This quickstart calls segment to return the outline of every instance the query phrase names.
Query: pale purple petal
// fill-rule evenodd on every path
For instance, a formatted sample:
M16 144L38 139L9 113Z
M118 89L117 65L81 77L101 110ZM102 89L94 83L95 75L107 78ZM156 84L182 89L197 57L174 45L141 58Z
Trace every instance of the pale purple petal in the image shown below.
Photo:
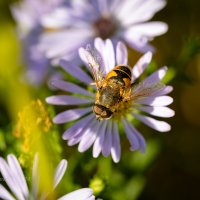
M7 164L4 159L0 158L0 170L3 177L10 189L15 195L19 200L25 200L24 195L23 197L23 192L22 192L20 187L16 179L18 177L14 177L17 175L13 174L13 173L9 166Z
M173 98L168 96L160 96L158 97L148 97L141 99L137 100L137 102L134 102L138 104L143 104L153 106L165 106L169 105L173 102Z
M149 38L146 37L141 35L135 35L127 34L126 32L122 32L121 37L127 42L129 46L138 51L144 53L149 52L147 51L154 52L155 50L155 48L151 45L147 42L149 42Z
M19 163L15 156L13 155L8 155L7 160L8 160L8 164L10 168L10 169L13 173L13 176L15 176L15 180L19 183L18 184L22 191L25 198L28 198L29 196L29 192L27 184L23 173Z
M54 190L59 183L64 175L65 172L67 168L67 162L64 158L59 164L56 169L54 177Z
M144 153L146 149L146 142L144 138L134 127L128 120L123 120L123 124L124 124L127 136L131 144L130 150L133 151L139 149L140 149L141 152ZM135 146L134 138L135 136L135 138L137 141L137 142ZM134 135L134 137L132 136Z
M88 120L87 124L84 124L84 127L82 127L81 131L75 133L77 134L74 134L72 138L69 139L68 144L70 146L77 144L81 141L84 135L85 134L89 131L92 131L90 130L94 128L93 126L92 128L92 124L94 127L94 125L96 122L96 118L94 117L89 121Z
M76 28L64 30L60 30L55 32L47 32L42 35L40 39L40 43L39 48L45 53L48 58L55 58L55 57L60 55L64 55L68 53L75 53L79 47L86 43L94 34L94 33L90 27L82 29L83 28ZM81 35L80 33L81 31Z
M108 123L107 119L106 121L104 121L102 122L102 126L100 128L98 132L100 133L98 135L93 146L93 157L96 158L98 157L102 150L102 148L104 143L104 139L106 132L106 130Z
M154 92L153 92L151 96L162 96L167 94L171 92L172 92L173 88L172 86L165 86L160 89Z
M59 200L87 200L91 198L95 199L95 197L93 195L93 190L88 188L84 188L77 190L69 193L58 199Z
M134 82L144 71L151 61L152 57L152 53L150 52L148 52L142 56L133 68L132 71L132 78Z
M69 62L70 61L64 60L62 59L60 62L61 67L67 72L71 75L73 76L84 83L88 85L89 84L93 82L92 78L84 72L81 68L76 66Z
M123 42L119 42L117 43L116 52L116 60L118 65L122 64L127 65L128 54L127 49L124 43Z
M50 104L57 105L78 105L90 103L93 103L94 101L93 99L83 98L78 97L74 96L66 95L57 95L55 96L51 96L46 98L46 102Z
M79 144L78 149L79 152L83 152L90 148L92 144L93 144L99 132L98 132L100 127L100 123L96 120L92 120L94 121L90 124L90 128L89 126L85 131L84 135L83 135Z
M140 145L137 137L132 129L130 129L129 124L129 122L127 120L123 119L122 123L123 123L125 130L126 135L131 145L131 150L136 150L140 148Z
M77 94L81 94L85 96L87 96L94 97L94 93L90 92L87 90L86 90L79 86L70 82L59 80L53 80L51 83L53 86L64 91L73 93Z
M121 5L122 1L120 0L113 0L109 1L110 6L109 4L109 7L110 13L113 13L115 16L118 11L118 8L122 6Z
M114 162L117 163L119 162L121 155L121 147L119 133L117 125L114 121L112 127L113 125L112 141L112 143L111 154Z
M109 13L108 0L97 0L98 4L99 10L102 16L110 14Z
M138 5L139 7L141 3L142 4L141 0L127 1L127 0L125 1L121 1L119 2L118 0L118 4L119 5L115 6L115 10L113 11L115 14L115 15L119 21L121 21L122 25L127 19L125 18L130 18L130 14L136 13L132 10L136 11L138 7Z
M43 15L41 19L41 25L47 28L48 30L48 28L59 29L64 28L69 25L69 19L70 19L69 15L69 11L66 6L64 9L64 7L60 7L54 10L53 11L53 12Z
M112 121L109 121L107 127L106 132L104 138L104 142L102 148L102 154L106 157L108 157L110 155L112 146L112 139L113 141L112 136L113 132Z
M63 112L55 116L53 120L54 123L59 124L66 123L74 120L79 118L88 113L92 111L91 108L92 107L87 107L89 108L83 108L71 109Z
M148 22L146 23L145 23L134 25L133 26L128 28L126 32L129 35L140 35L144 36L148 38L153 38L153 37L161 35L167 32L168 28L167 24L162 22Z
M119 15L118 18L123 22L121 23L125 26L128 26L132 24L137 24L141 22L149 20L153 17L155 13L162 9L166 4L166 1L162 0L148 0L144 1L134 0L136 1L132 1L132 6L130 2L131 1L125 1L127 5L123 6L125 7ZM134 9L134 13L133 11Z
M75 123L64 132L62 137L64 140L68 140L69 139L73 136L75 136L83 130L88 123L89 122L94 118L94 114L93 113L83 118Z
M70 3L72 6L72 20L78 23L84 22L85 23L92 23L92 22L97 20L100 16L99 10L98 10L97 6L97 2L95 1L85 2L87 1L71 1ZM75 26L78 24L74 24Z
M171 109L167 107L162 107L156 106L158 107L144 106L138 106L137 109L145 112L150 114L154 116L162 117L166 118L174 116L175 112Z
M9 192L4 188L5 187L0 184L0 198L8 200L15 200L15 198L13 198Z
M137 114L133 113L132 113L135 118L136 118L148 126L160 132L167 132L171 130L171 126L167 123L166 122L157 120L150 117Z
M143 85L147 85L149 87L158 83L162 80L165 75L167 71L167 67L164 67L160 68L160 69L156 71L152 74L146 78L142 81Z

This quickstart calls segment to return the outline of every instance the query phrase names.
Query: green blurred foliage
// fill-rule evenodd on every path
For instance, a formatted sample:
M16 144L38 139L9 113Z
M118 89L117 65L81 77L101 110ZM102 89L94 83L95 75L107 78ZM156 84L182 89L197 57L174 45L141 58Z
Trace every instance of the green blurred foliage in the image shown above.
M168 66L169 70L163 82L173 85L174 89L172 95L175 100L172 107L176 112L176 116L168 120L172 127L172 132L164 134L158 134L149 128L137 123L137 127L144 135L147 140L147 149L145 154L129 151L129 144L123 132L121 135L122 155L121 161L115 165L110 158L105 158L101 156L97 159L93 159L91 149L83 154L77 152L77 147L68 147L66 143L61 140L61 135L66 127L58 126L53 125L48 133L44 133L35 126L36 131L31 134L41 134L41 139L37 146L38 150L43 151L44 167L53 161L54 167L62 157L68 159L68 169L61 183L57 189L57 194L64 194L78 188L91 186L97 196L105 200L174 200L200 199L199 189L200 177L200 149L199 145L200 137L200 49L200 28L199 24L200 18L199 12L200 8L200 1L192 0L168 0L167 6L153 18L156 20L168 22L169 28L168 33L155 39L153 43L157 50L147 73L150 73L156 69L164 65ZM46 86L39 88L32 88L21 82L20 77L24 68L21 58L21 52L20 45L16 35L14 22L9 11L9 6L12 1L0 0L0 21L1 25L0 34L0 124L0 154L4 157L10 153L15 153L22 161L28 159L30 155L24 154L21 150L21 146L23 142L23 138L16 138L13 134L19 119L18 115L31 100L39 98L43 101L45 97L52 93ZM141 55L130 49L129 54L130 63L132 66ZM45 106L45 109L51 119L54 115L53 107Z

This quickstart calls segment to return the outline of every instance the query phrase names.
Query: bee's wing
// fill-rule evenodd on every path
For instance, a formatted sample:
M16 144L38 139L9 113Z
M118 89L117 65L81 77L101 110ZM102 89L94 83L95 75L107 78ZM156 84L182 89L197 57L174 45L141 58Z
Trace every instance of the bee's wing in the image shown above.
M89 65L91 69L95 83L97 87L97 89L101 87L102 86L102 82L104 79L103 75L103 71L101 71L101 65L102 59L99 53L89 45L88 46L87 44L86 49L81 49L84 51L84 55L86 59L86 61Z
M162 83L150 84L144 83L146 82L142 82L136 85L134 84L133 83L129 91L128 92L127 98L125 100L129 101L130 100L134 101L134 102L140 99L151 96L156 95L156 93L160 91L165 88L165 85Z

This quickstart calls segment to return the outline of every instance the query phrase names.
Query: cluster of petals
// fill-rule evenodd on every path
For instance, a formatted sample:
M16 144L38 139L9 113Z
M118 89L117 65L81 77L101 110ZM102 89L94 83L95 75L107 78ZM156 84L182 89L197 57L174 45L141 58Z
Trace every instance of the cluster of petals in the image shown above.
M146 147L145 140L138 130L133 125L129 118L125 116L121 120L117 121L112 119L99 121L97 120L92 110L92 106L95 101L95 97L96 89L90 84L95 81L80 67L66 60L61 60L61 67L68 73L76 78L80 82L83 87L78 84L62 80L54 80L52 83L53 86L68 93L67 95L57 95L49 97L45 100L50 104L57 105L78 106L75 108L69 109L56 115L52 121L57 124L72 122L74 121L74 124L65 131L63 135L63 139L68 141L68 146L78 144L78 150L83 153L93 145L93 157L98 157L101 152L106 157L111 154L114 162L118 162L120 160L121 150L118 124L122 123L127 137L131 145L130 150L139 150L144 153ZM156 119L151 116L153 116L166 118L174 116L174 111L167 107L174 100L170 97L166 95L172 91L172 86L166 86L161 84L163 87L156 87L148 92L148 94L134 100L133 107L129 114L133 118L138 120L150 127L160 132L165 132L170 130L170 124ZM94 47L101 58L101 69L106 74L119 64L127 65L127 48L122 42L118 42L115 49L110 39L105 40L105 41L97 37L94 42ZM167 70L167 67L162 67L140 82L134 90L136 96L143 89L149 90L148 89L155 85L159 85ZM151 61L152 56L152 52L146 52L132 68L132 84L136 81L144 71ZM86 50L80 47L79 51L80 57L85 65L88 67L88 71L91 70L86 60ZM92 87L93 89L87 90L88 87Z
M49 194L47 192L43 192L39 194L39 183L38 160L38 153L35 157L33 165L32 174L32 178L30 179L25 176L17 159L14 155L10 154L7 157L7 161L1 157L0 158L0 171L8 187L6 189L1 183L0 186L0 198L6 200L13 200L17 199L22 200L26 200L31 199L36 200L40 199L42 200L47 199ZM62 200L93 200L96 198L93 196L93 192L92 189L87 188L83 188L72 192L65 195L57 199ZM59 164L56 169L54 175L53 185L53 189L55 189L61 180L66 170L67 166L67 161L63 159ZM32 180L32 187L31 192L29 189L27 183L27 182L31 180ZM9 187L10 191L7 189Z
M164 34L169 29L166 23L158 21L148 21L167 4L165 0L147 0L143 1L139 0L126 0L122 1L118 0L33 0L23 0L18 3L14 4L11 9L13 16L17 23L18 31L23 43L23 56L27 67L25 79L33 85L40 85L54 77L61 76L57 73L55 73L54 68L50 65L57 65L60 59L64 57L68 60L72 61L76 63L81 63L77 58L78 48L92 42L95 37L109 38L115 43L120 40L125 42L132 48L142 52L153 51L155 48L148 43L157 36Z
M148 43L156 37L163 34L167 31L168 27L166 23L158 21L149 21L154 15L166 5L166 0L147 0L143 1L139 0L123 0L125 1L117 0L73 0L68 2L70 2L70 6L61 6L55 9L51 12L43 16L41 20L41 23L44 29L49 29L53 31L43 33L40 39L39 46L45 53L48 58L59 58L65 56L67 60L77 57L77 49L80 47L92 42L95 37L100 37L103 39L109 38L114 42L120 40L125 42L132 48L142 52L152 51L155 49Z
M14 18L17 23L17 32L22 44L22 52L24 61L27 68L25 72L25 80L35 86L45 82L47 77L55 76L50 73L52 71L50 66L50 61L45 55L38 47L39 38L43 30L41 25L41 21L42 17L48 13L52 12L55 8L61 5L64 5L63 0L23 0L12 5L11 8L12 14Z

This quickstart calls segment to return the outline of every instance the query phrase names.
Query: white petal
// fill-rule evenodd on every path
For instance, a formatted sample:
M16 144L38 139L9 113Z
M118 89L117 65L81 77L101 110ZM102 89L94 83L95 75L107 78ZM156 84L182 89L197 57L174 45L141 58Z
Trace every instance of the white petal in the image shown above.
M4 185L3 187L0 183L0 198L8 200L15 200L11 195L4 187Z
M59 164L56 169L54 177L54 190L58 184L61 180L64 175L65 172L67 168L67 160L63 159Z
M17 181L15 176L16 176L15 172L13 172L7 164L4 159L0 158L0 170L3 177L10 189L15 195L19 200L25 200L24 195L23 197L23 192L22 192L20 187Z
M57 105L78 105L82 104L93 103L94 101L94 100L86 98L82 98L74 96L64 95L57 95L55 96L51 96L46 98L46 102L50 104Z
M112 70L115 65L115 55L113 45L110 39L108 39L104 42L102 39L98 38L96 38L94 44L96 49L97 49L101 56L103 61L101 62L104 64L102 64L104 68L104 70L106 74Z
M87 85L93 82L93 81L90 76L85 73L81 68L76 66L69 62L70 61L64 60L62 59L60 62L61 67L71 75L73 76L84 83L88 84Z
M105 50L105 43L101 38L97 37L98 38L95 38L94 42L94 46L99 53L101 58L102 58L101 65L101 69L105 71L106 71L107 74L108 69L106 69L107 67L107 60L106 55L107 57Z
M100 53L95 49L91 47L92 46L88 44L85 49L81 47L80 49L79 47L79 55L81 59L85 64L88 69L91 73L92 75L93 71L102 71L102 58Z
M103 145L104 141L104 139L105 135L108 122L107 120L105 121L103 121L102 124L101 129L100 127L99 133L97 137L93 146L93 157L96 158L98 157L102 150Z
M90 62L88 61L93 59L92 55L85 49L86 48L80 47L78 52L79 54L79 56L86 66L92 62Z
M75 136L80 133L91 120L95 118L93 113L83 118L82 119L75 123L64 132L62 137L64 140L68 140L72 137Z
M70 194L65 195L62 197L57 200L87 200L92 197L93 197L93 190L89 188L82 188L84 189L80 189L69 193Z
M12 155L8 155L7 160L8 160L8 164L12 172L15 173L15 178L19 185L22 191L25 198L28 198L29 196L29 192L27 184L23 173L19 163L15 156L11 154Z
M115 66L115 54L113 45L110 39L107 39L105 42L105 50L104 50L106 55L106 57L105 55L107 62L106 60L105 66L106 64L106 70L107 68L106 73L107 73L112 70Z
M53 80L51 83L53 86L64 91L69 92L76 94L81 94L87 96L94 97L94 93L92 93L88 91L77 85L70 82L59 80Z
M173 102L173 98L168 96L160 96L158 97L147 97L139 100L138 99L136 103L141 104L143 104L153 106L165 106L169 105Z
M138 109L145 112L150 114L154 116L162 117L166 117L166 118L174 116L175 112L171 109L167 107L159 107L143 106L138 106L137 109Z
M122 64L127 65L128 54L127 49L124 43L123 42L119 42L117 43L116 52L116 57L117 63L118 65Z
M81 117L89 112L90 112L92 111L91 107L87 107L89 108L82 108L72 109L62 112L54 117L53 122L57 124L67 123L68 122L72 121Z
M144 116L138 114L134 114L133 112L133 116L144 123L145 124L150 127L160 132L167 132L171 130L171 126L167 123L166 122L157 120L150 117Z
M132 78L134 82L136 78L137 79L144 71L151 61L152 57L152 53L150 52L148 52L142 56L133 68L132 71Z
M121 150L120 139L117 125L114 121L113 123L113 127L112 140L113 138L112 143L111 154L114 162L117 163L119 162L121 155Z

